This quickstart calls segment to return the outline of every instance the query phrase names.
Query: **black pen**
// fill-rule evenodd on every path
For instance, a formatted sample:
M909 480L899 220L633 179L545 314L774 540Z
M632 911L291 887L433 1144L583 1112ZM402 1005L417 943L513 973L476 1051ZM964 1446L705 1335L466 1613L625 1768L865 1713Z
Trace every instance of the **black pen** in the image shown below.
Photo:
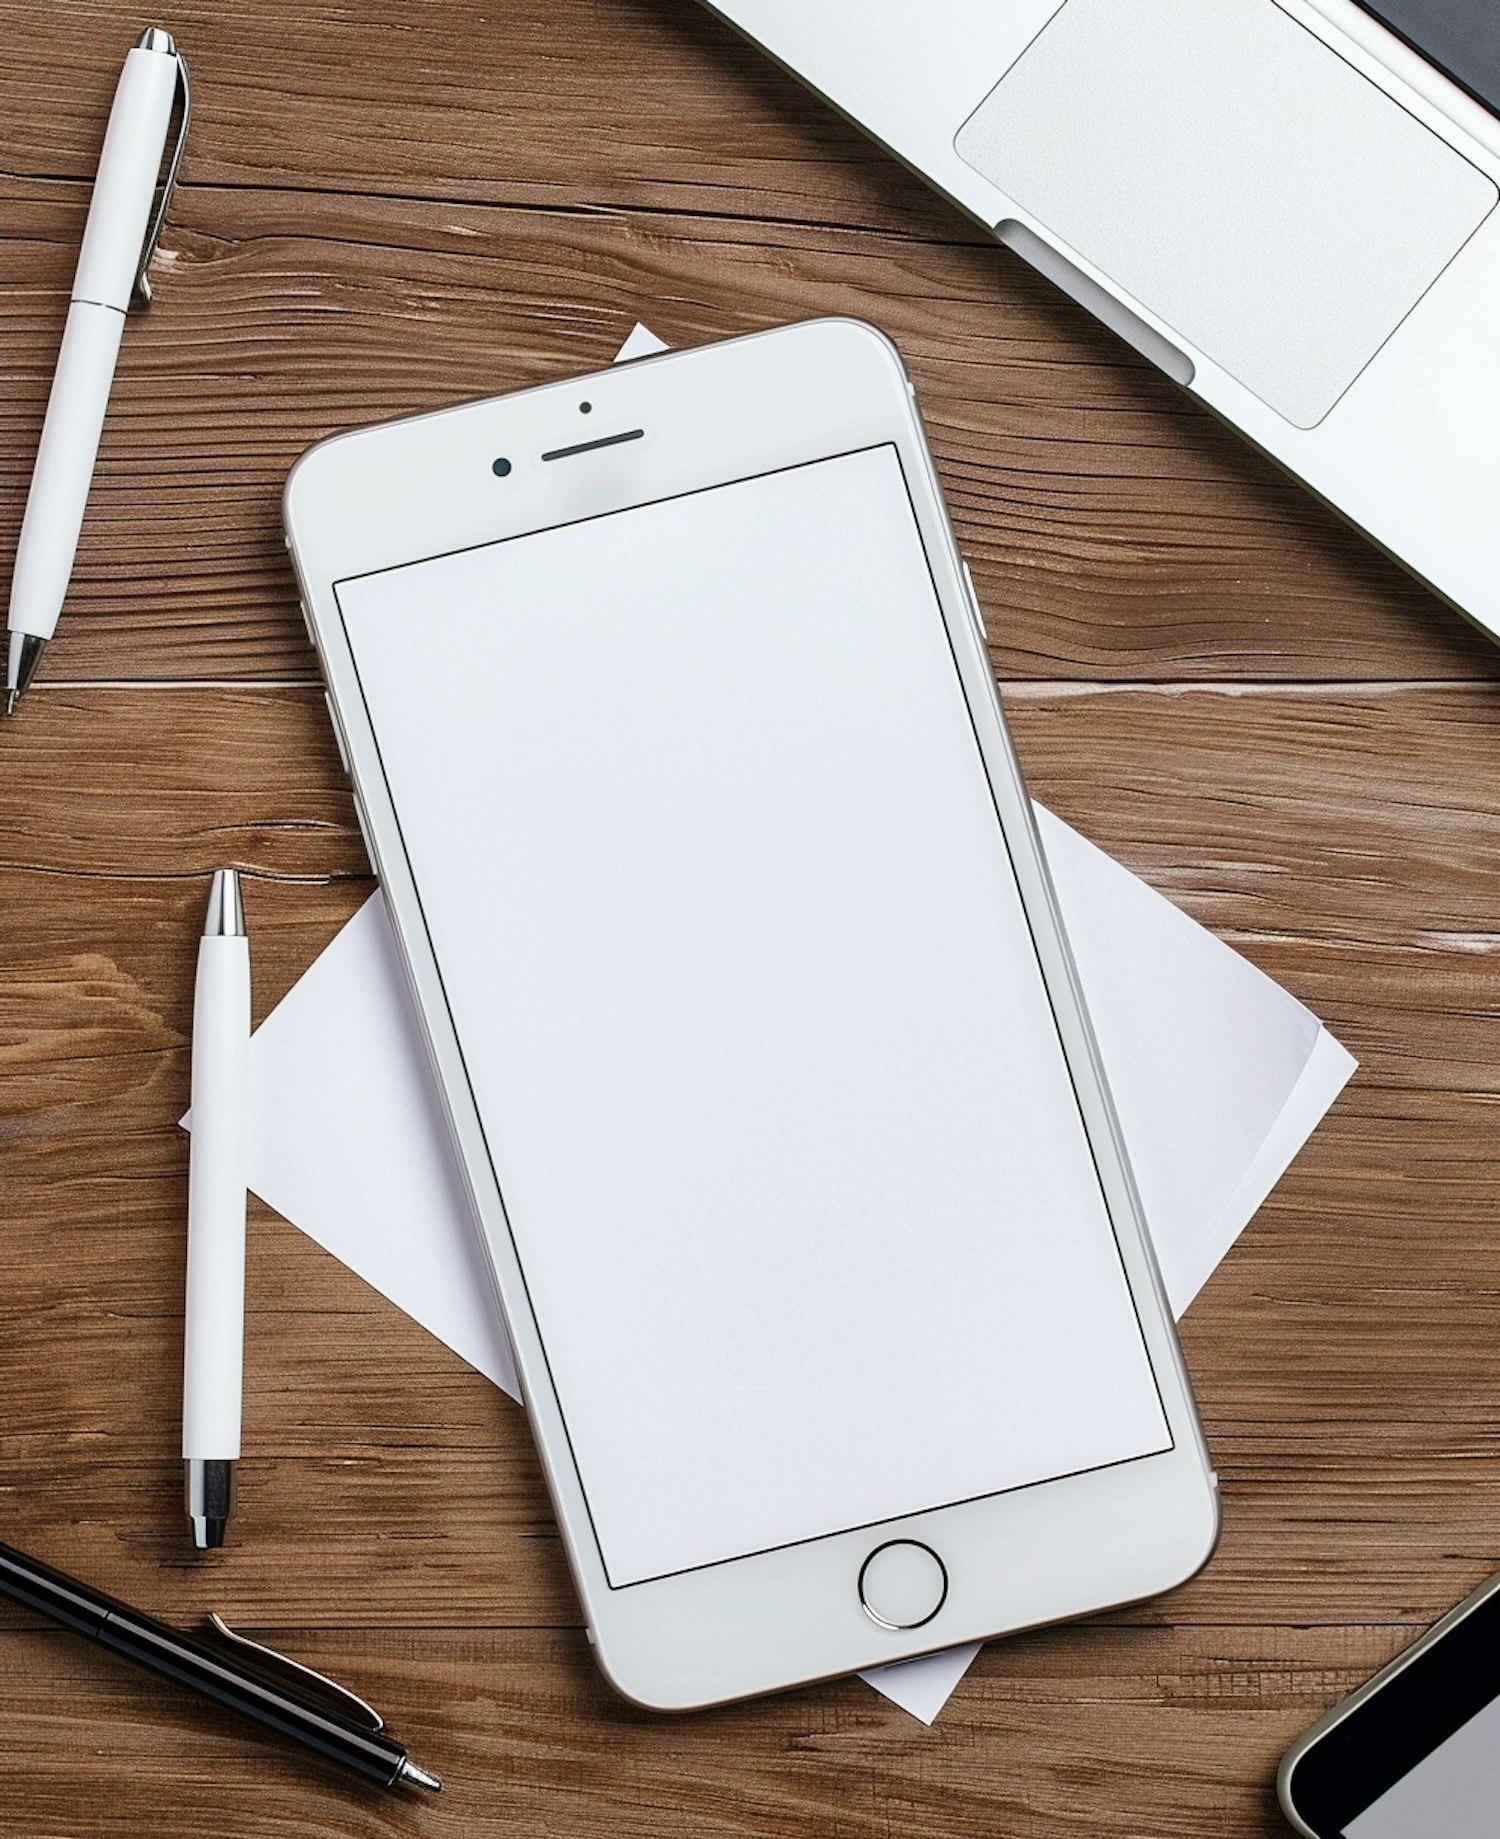
M346 1689L229 1629L216 1615L209 1619L219 1638L241 1652L224 1651L184 1634L0 1542L0 1592L153 1673L181 1684L387 1788L406 1783L437 1791L440 1780L412 1762L404 1747L384 1733L381 1716ZM303 1689L294 1693L269 1675L276 1669L291 1673ZM318 1706L313 1699L320 1693L335 1700L339 1709Z

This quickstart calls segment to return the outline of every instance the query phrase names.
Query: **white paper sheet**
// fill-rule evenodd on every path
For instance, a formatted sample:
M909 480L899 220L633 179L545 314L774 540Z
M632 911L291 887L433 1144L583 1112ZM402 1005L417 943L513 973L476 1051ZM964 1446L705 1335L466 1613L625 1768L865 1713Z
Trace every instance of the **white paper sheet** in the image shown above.
M1277 984L1040 806L1042 834L1174 1310L1180 1316L1350 1077L1356 1063L1308 1011ZM515 1374L487 1270L478 1247L383 902L378 892L352 919L256 1033L251 1054L250 1185L257 1194L513 1397ZM863 1674L867 1681L924 1722L931 1723L979 1649L972 1645ZM619 354L623 360L663 347L639 327Z

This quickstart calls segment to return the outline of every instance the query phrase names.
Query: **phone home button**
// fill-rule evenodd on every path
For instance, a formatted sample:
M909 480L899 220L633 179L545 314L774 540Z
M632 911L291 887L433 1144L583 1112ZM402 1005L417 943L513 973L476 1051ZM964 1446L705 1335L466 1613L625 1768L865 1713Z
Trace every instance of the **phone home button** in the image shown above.
M900 1539L878 1547L863 1561L858 1580L860 1599L866 1614L878 1624L889 1629L902 1630L919 1627L933 1619L944 1604L948 1588L947 1572L938 1556L922 1543Z

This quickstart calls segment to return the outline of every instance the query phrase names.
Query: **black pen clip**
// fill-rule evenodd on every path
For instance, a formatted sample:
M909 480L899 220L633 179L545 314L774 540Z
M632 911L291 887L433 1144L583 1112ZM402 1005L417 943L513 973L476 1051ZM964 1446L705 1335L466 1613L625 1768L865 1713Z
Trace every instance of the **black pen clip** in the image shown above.
M187 61L174 46L178 69L174 110L178 116L177 137L164 175L159 181L133 286L133 305L147 307L152 300L152 290L147 271L159 244L171 198L176 186L185 149L191 112L191 86Z
M298 1684L311 1688L313 1695L330 1699L352 1723L377 1733L384 1729L384 1719L374 1708L351 1691L324 1675L234 1630L216 1612L209 1612L206 1620L220 1639L254 1656L262 1671L281 1674Z

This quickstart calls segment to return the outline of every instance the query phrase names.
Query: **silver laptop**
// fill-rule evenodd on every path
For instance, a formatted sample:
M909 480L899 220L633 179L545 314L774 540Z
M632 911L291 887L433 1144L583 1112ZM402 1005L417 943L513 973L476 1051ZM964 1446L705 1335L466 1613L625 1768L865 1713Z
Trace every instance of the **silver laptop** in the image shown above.
M1500 633L1500 116L1500 0L1002 0L714 0L713 9L799 76L1494 636Z

